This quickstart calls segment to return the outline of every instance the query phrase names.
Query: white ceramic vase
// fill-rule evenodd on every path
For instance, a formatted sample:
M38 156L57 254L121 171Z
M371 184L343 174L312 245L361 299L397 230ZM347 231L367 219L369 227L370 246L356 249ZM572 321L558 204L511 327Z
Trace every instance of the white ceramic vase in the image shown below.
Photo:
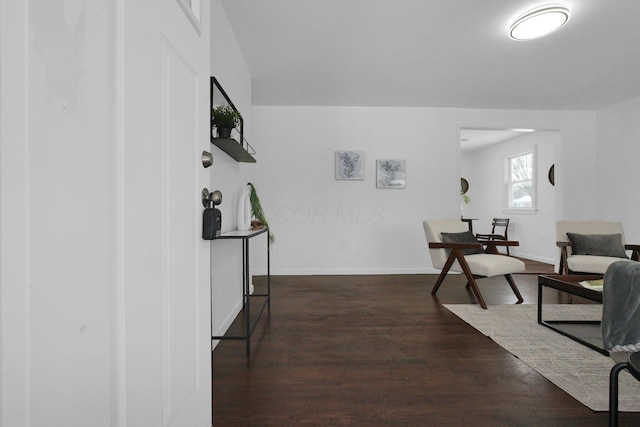
M239 198L237 214L237 229L242 231L251 230L251 224L252 212L250 200L250 188L247 184L244 189Z

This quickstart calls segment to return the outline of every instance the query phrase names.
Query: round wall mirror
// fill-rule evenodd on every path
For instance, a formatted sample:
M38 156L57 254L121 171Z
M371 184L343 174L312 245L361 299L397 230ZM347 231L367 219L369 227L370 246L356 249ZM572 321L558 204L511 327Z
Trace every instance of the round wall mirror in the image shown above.
M466 194L469 188L469 184L467 180L464 178L460 178L461 188L461 195L462 195Z

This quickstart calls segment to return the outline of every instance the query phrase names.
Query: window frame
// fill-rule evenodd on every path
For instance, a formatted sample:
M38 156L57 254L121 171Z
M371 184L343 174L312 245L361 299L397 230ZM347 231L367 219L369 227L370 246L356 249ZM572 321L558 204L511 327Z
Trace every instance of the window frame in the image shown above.
M505 202L503 211L513 213L535 213L537 210L537 157L536 148L535 146L528 150L522 151L505 157ZM531 155L531 168L532 166L531 183L532 188L531 197L531 206L521 207L512 206L512 188L514 184L526 181L512 181L512 169L513 159L527 155Z

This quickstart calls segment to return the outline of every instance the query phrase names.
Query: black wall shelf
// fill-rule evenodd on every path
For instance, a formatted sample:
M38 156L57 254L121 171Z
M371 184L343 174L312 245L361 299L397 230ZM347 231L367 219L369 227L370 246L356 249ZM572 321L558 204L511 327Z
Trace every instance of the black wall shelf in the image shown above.
M212 136L211 142L222 150L238 162L256 163L255 159L239 142L234 139L213 138Z
M227 139L221 138L214 138L212 133L211 142L222 150L238 162L257 163L252 154L256 152L249 152L247 148L251 148L244 138L243 129L244 123L241 115L227 94L214 76L210 77L210 110L213 110L214 105L223 105L216 99L216 104L214 104L214 94L217 93L219 98L224 98L225 103L232 107L240 116L240 124L238 129L239 135L238 140L231 138ZM211 117L210 127L213 131L213 120Z

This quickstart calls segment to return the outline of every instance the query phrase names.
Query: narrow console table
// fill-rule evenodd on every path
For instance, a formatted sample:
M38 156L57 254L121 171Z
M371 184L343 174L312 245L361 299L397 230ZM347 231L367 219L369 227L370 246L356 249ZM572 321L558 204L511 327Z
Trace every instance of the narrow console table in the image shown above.
M250 257L249 243L250 239L268 232L267 228L262 228L264 229L243 231L237 230L222 233L217 239L234 239L242 241L243 279L243 305L242 310L244 322L244 335L236 335L212 336L212 340L246 340L246 357L249 358L251 349L250 342L251 336L266 307L270 308L270 243L268 233L267 237L267 289L266 293L258 294L256 293L250 294L250 284L251 284L249 255ZM262 303L258 305L258 313L252 323L250 311L252 300L263 298Z

